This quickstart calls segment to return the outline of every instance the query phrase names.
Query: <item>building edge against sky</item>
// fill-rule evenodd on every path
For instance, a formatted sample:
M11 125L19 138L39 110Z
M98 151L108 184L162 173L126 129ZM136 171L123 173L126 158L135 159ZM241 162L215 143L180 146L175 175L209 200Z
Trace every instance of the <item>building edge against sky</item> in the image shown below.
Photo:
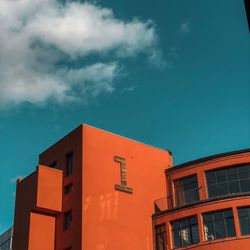
M154 199L165 195L165 184L164 169L172 167L172 157L168 151L160 149L86 125L81 125L62 139L42 153L39 157L39 165L36 171L24 179L17 181L13 250L31 249L36 250L53 250L86 249L90 250L119 249L124 250L135 249L139 250L152 249L153 245L153 233L151 217L154 211Z
M13 250L20 250L28 249L33 250L47 249L66 250L75 249L94 250L129 250L133 249L142 250L163 250L190 247L200 249L221 249L226 246L229 250L239 246L245 250L250 242L250 149L236 151L204 158L172 167L172 157L169 151L159 149L86 125L82 125L43 152L39 157L39 165L34 173L22 180L17 180L17 186Z

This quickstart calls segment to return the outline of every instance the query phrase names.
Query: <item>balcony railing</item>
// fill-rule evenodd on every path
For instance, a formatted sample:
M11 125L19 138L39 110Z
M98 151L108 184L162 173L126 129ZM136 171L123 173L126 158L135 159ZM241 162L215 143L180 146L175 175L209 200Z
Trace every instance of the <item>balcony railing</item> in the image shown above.
M200 201L199 194L199 189L203 188L205 193L206 192L205 196L206 198L202 200L208 200L221 199L233 197L237 196L241 196L250 195L250 187L249 190L236 190L224 189L226 188L222 186L224 185L219 185L216 195L214 194L209 193L209 188L206 184L205 186L194 189L184 190L186 191L177 192L171 196L165 197L155 200L154 204L155 208L155 213L158 213L165 210L180 207Z

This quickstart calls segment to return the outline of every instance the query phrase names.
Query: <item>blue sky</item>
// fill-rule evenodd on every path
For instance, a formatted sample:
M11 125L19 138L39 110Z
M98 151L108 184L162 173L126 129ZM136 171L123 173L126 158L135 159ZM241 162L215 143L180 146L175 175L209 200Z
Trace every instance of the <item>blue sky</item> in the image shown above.
M1 151L0 164L2 172L0 176L0 233L13 223L15 182L16 177L25 176L34 171L38 161L38 154L83 122L158 147L172 150L175 164L213 154L250 147L250 69L250 56L249 35L243 1L227 0L212 0L208 1L192 0L138 1L106 0L85 3L72 1L60 6L53 0L32 0L18 0L12 1L2 0L0 4L0 57L0 147Z

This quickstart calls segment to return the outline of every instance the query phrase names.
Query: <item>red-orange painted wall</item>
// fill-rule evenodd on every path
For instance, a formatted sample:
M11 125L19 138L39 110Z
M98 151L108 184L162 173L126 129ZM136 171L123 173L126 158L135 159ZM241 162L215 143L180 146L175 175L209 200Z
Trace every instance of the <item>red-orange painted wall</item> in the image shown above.
M55 242L55 221L56 217L48 215L31 212L30 217L30 225L29 232L30 230L29 237L29 244L28 249L31 250L54 250Z
M62 204L62 171L39 165L36 172L27 177L23 180L17 180L16 200L14 224L13 246L13 250L38 250L42 249L45 250L53 249L51 246L55 244L54 240L55 228L54 223L57 213L61 212ZM39 234L41 240L37 241Z
M72 210L73 214L73 225L71 229L63 231L63 215L59 214L56 221L56 250L61 250L68 247L75 249L92 250L152 250L153 246L152 225L151 216L154 210L153 200L157 197L166 195L165 184L164 170L172 165L172 159L168 151L155 148L117 135L86 125L82 125L40 155L40 164L49 165L57 160L57 167L64 170L65 164L65 155L72 151L74 155L74 166L73 175L64 178L63 185L65 186L73 182L73 192L63 196L63 212ZM120 170L120 164L114 161L115 155L126 159L127 171L127 182L128 186L133 188L134 192L130 194L115 190L115 185L121 183Z

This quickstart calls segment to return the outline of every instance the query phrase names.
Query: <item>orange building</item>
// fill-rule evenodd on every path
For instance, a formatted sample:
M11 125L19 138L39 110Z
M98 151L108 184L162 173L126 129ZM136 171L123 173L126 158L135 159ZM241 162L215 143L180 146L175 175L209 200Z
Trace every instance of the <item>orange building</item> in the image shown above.
M170 167L172 163L172 157L168 151L155 148L93 127L83 124L41 154L39 158L39 165L34 173L22 180L17 180L16 202L14 223L13 250L124 250L153 250L153 230L151 216L154 212L154 201L156 197L161 197L166 194L165 185L164 169Z
M246 250L250 249L250 149L216 155L189 162L173 167L171 153L166 150L159 149L86 125L81 125L76 129L41 154L39 158L39 164L35 172L17 183L13 246L13 250L151 250L189 249L210 250Z
M208 157L182 164L165 170L167 190L167 195L163 198L155 201L155 211L153 218L155 241L155 250L180 249L219 250L246 250L250 249L250 149L247 149Z

